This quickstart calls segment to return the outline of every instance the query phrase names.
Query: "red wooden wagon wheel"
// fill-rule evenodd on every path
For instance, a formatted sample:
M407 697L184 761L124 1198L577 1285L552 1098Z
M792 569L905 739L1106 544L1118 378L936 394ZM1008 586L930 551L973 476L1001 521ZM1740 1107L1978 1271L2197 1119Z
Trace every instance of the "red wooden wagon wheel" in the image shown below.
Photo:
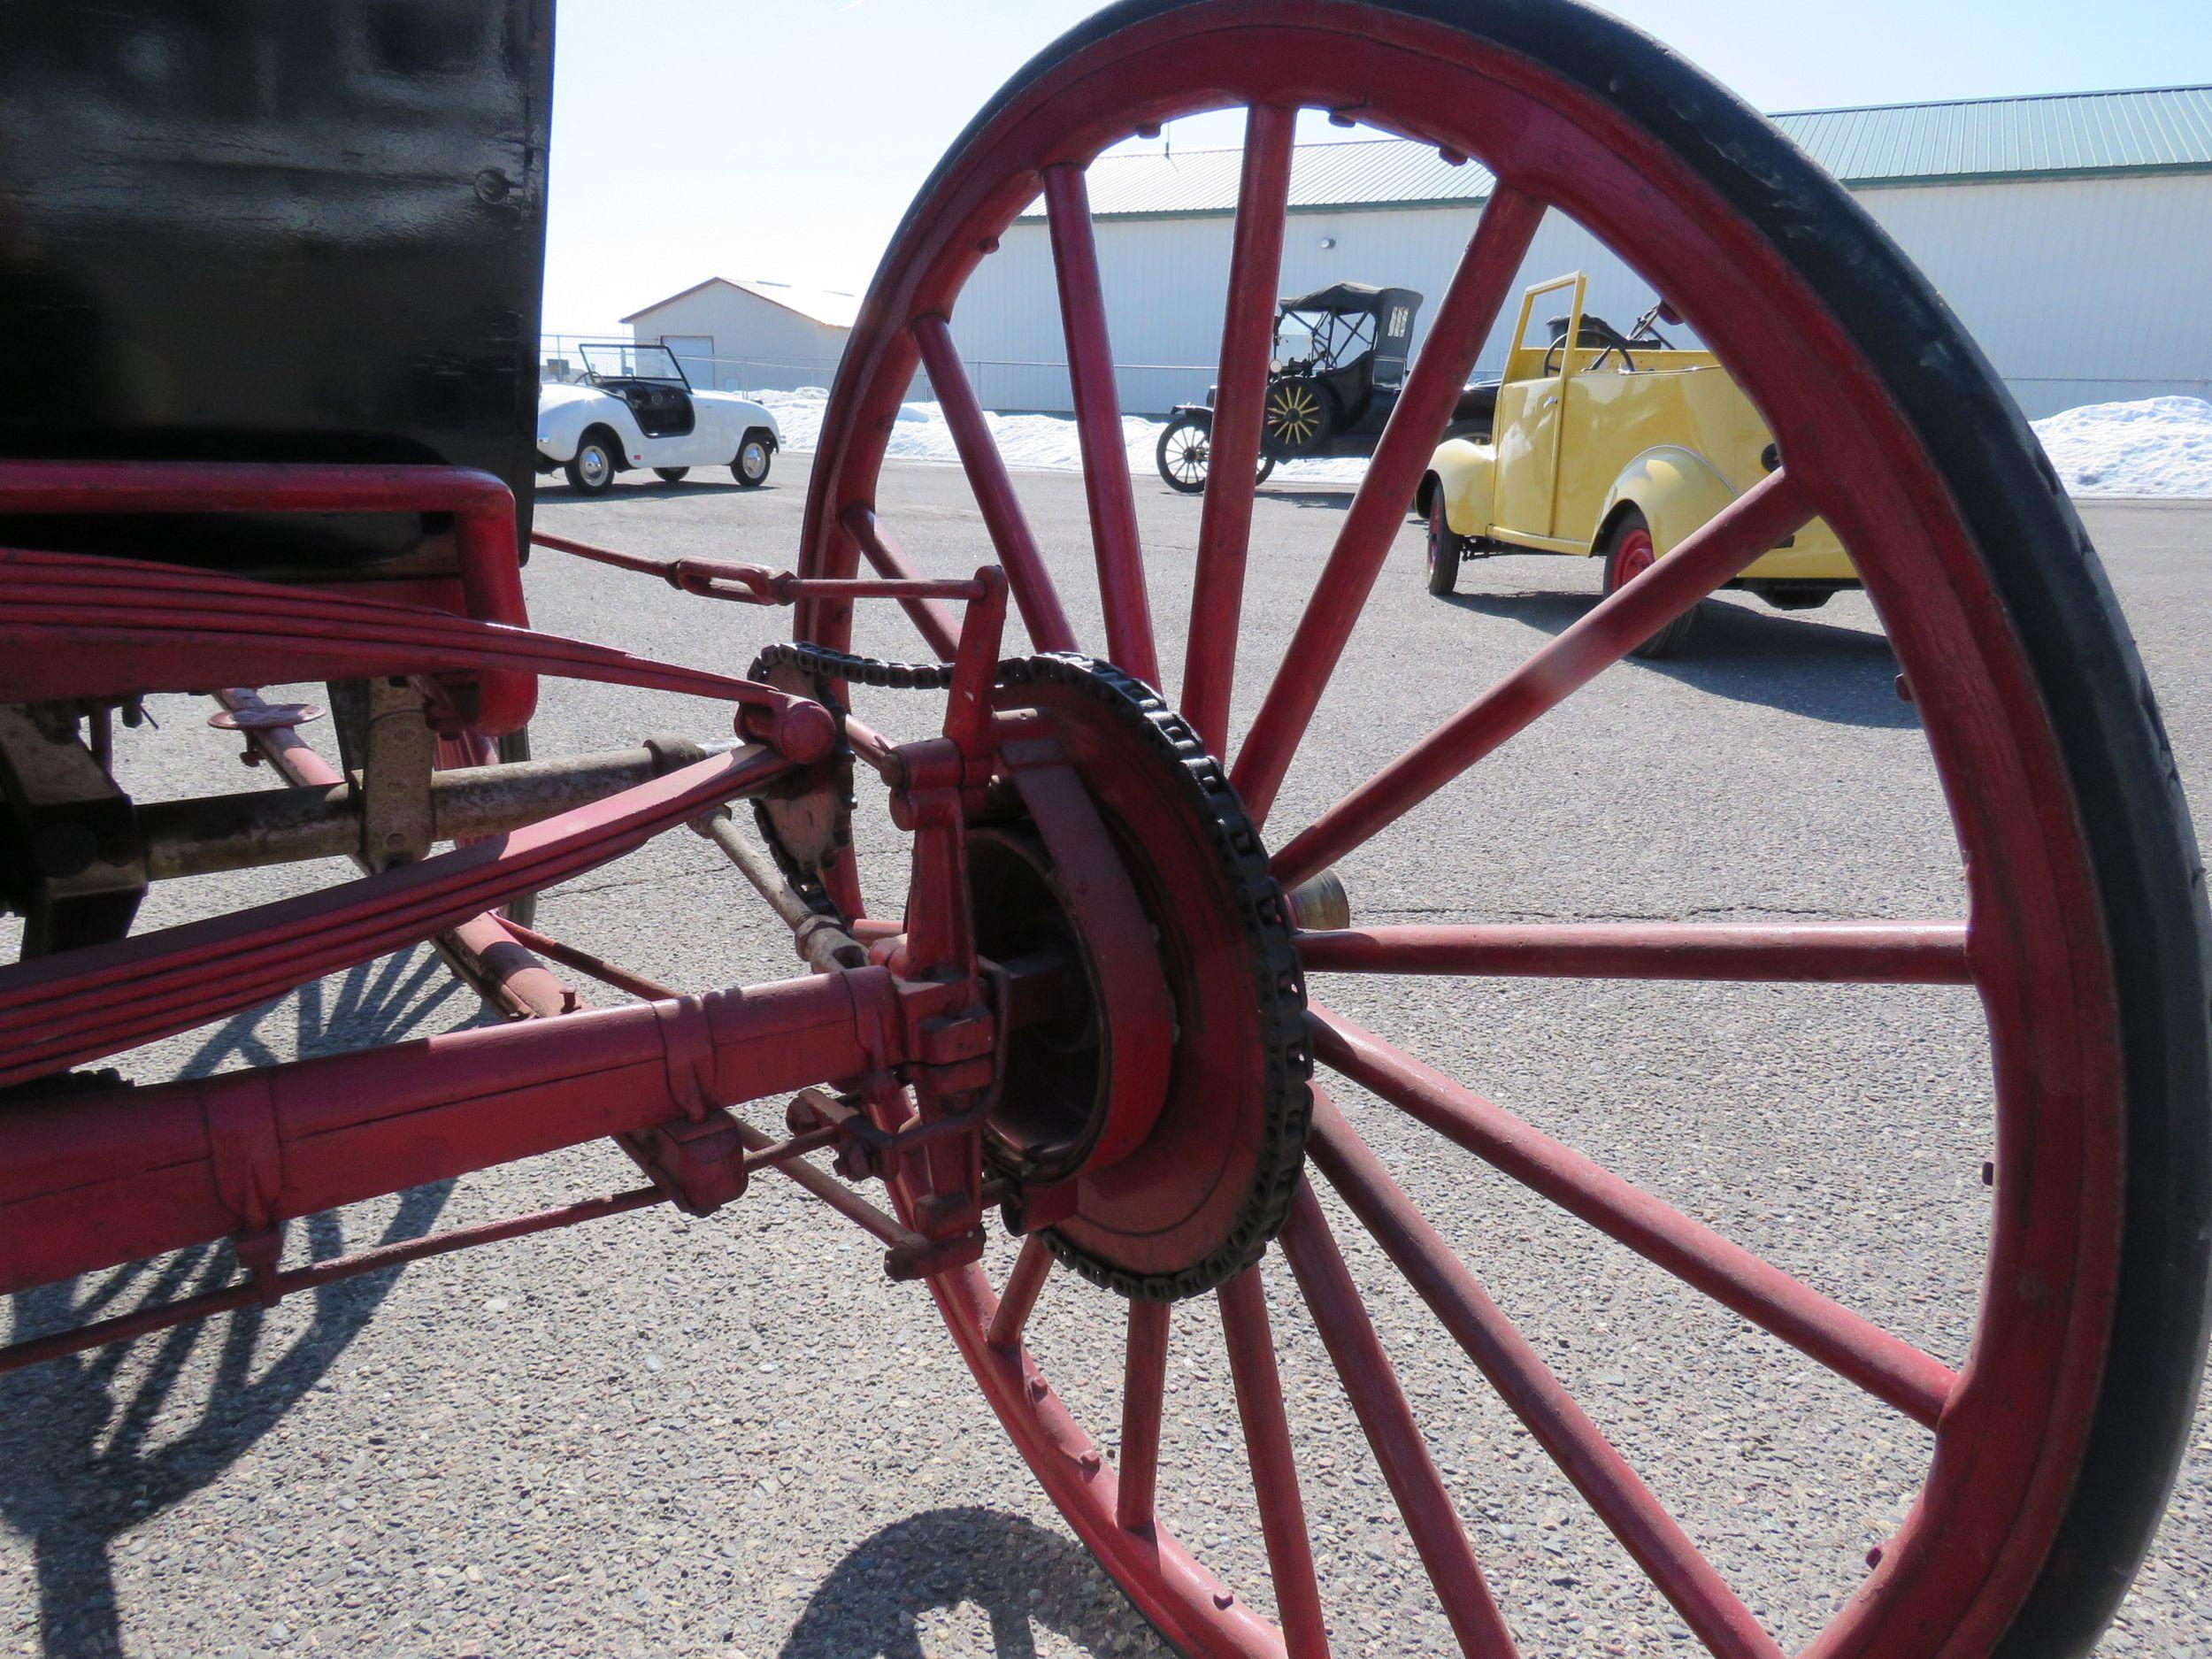
M2177 1456L2203 1351L2212 1236L2206 924L2194 844L2139 666L2056 479L1936 296L1833 184L1724 92L1623 26L1562 0L1143 0L1102 13L1035 63L970 129L900 230L841 367L826 419L797 577L709 561L657 562L574 547L708 598L797 605L796 642L768 650L748 677L648 661L524 626L510 493L495 477L432 465L0 462L0 509L14 515L333 512L436 515L454 569L364 594L36 545L0 549L0 893L42 921L0 974L0 1292L229 1238L251 1278L204 1295L0 1348L0 1369L440 1251L671 1202L705 1212L775 1167L891 1245L887 1266L925 1278L987 1396L1055 1503L1176 1643L1193 1654L1317 1655L1337 1610L1317 1581L1262 1275L1279 1253L1406 1524L1444 1618L1471 1654L1512 1653L1509 1611L1494 1600L1306 1166L1316 1169L1703 1644L1732 1659L1780 1649L1312 1080L1317 1064L1433 1130L1439 1158L1473 1156L1802 1353L1929 1432L1924 1479L1858 1592L1834 1609L1810 1651L1882 1658L2078 1653L2093 1642L2146 1547ZM1774 926L1352 926L1332 869L1817 515L1851 548L1919 709L1966 864L1962 921ZM1956 1372L1307 997L1310 975L1440 974L1972 986L1985 1013L1993 1076L1993 1219L1974 1327ZM1270 850L1263 827L1544 210L1557 207L1605 239L1670 296L1754 398L1788 462L1444 724ZM1295 114L1302 107L1429 142L1498 177L1337 541L1249 730L1228 731ZM1162 683L1085 193L1084 168L1103 148L1204 109L1250 111L1179 714ZM1041 189L1058 267L1105 630L1082 656L953 345L948 320L967 277ZM776 984L678 995L493 913L692 825L706 833L788 926L810 972ZM78 1068L429 937L520 1022L407 1044L136 1087ZM1179 1546L1160 1523L1164 1386L1179 1305L1211 1301L1221 1320L1279 1627ZM376 1194L611 1136L649 1183L625 1193L328 1262L282 1267L288 1220ZM77 729L150 693L220 694L291 787L267 799L134 803ZM899 403L925 366L956 436L997 563L965 581L909 573L876 517L878 474ZM537 676L618 683L734 708L734 742L655 741L588 757L433 771L432 733L452 760L488 761L480 735L526 720ZM1047 1278L1064 1263L1125 1323L1118 1464L1110 1464L1023 1346ZM156 878L347 854L358 881L135 937L117 937ZM356 686L377 710L357 780L311 757L244 687L319 680ZM864 764L886 787L913 879L902 922L864 914L849 799ZM846 656L855 601L897 599L949 666ZM872 687L945 691L941 734L894 745L866 721ZM525 944L635 994L640 1005L576 1010ZM774 1141L729 1108L793 1089L791 1138ZM981 1264L987 1204L1024 1246L995 1288ZM1038 655L996 661L1010 593ZM751 801L781 867L726 815ZM898 1214L871 1207L849 1183L887 1177Z
M1161 1056L1117 1054L999 1128L994 1157L1046 1225L997 1294L978 1267L933 1281L952 1335L1046 1491L1149 1617L1189 1652L1315 1655L1327 1646L1255 1251L1273 1229L1457 1638L1471 1654L1510 1653L1509 1637L1310 1189L1282 1180L1304 1113L1297 1054L1272 1047L1284 998L1271 910L1239 911L1240 868L1203 857L1207 835L1249 852L1544 209L1571 212L1676 302L1764 413L1789 464L1432 734L1275 845L1269 868L1286 888L1325 872L1816 514L1851 546L1919 706L1970 873L1964 924L1789 927L1378 927L1298 933L1303 972L1545 975L1973 985L1985 1012L1996 1079L1995 1219L1971 1350L1957 1374L1366 1033L1315 1008L1314 1057L1509 1174L1927 1427L1932 1448L1909 1520L1810 1648L1824 1656L2078 1653L2094 1640L2146 1546L2186 1426L2205 1333L2207 1149L2203 933L2187 822L2140 673L2078 522L1989 369L1923 280L1837 186L1725 92L1628 27L1565 2L1480 7L1419 0L1140 0L1106 12L1035 60L971 127L922 192L884 263L840 372L812 480L803 574L904 569L873 515L886 436L918 365L929 372L1031 639L1047 653L1079 649L959 362L947 323L974 267L1041 189L1048 207L1090 497L1106 636L1090 648L1147 683L1162 680L1118 415L1083 169L1103 148L1197 110L1249 110L1217 404L1177 723L1117 674L1051 658L1001 687L1002 706L1055 710L1144 905L1189 951L1167 974L1182 1018L1158 1138L1205 1110L1208 1177L1237 1183L1241 1212L1190 1187L1188 1158L1087 1164L1084 1141L1112 1127L1111 1073ZM1227 718L1295 111L1320 108L1483 162L1499 180L1258 717L1233 745ZM1311 1160L1706 1646L1728 1656L1780 1651L1316 1087ZM1154 1502L1171 1298L1206 1288L1218 1300L1282 1624L1261 1619L1158 1527ZM1122 1466L1109 1468L1020 1347L1025 1319L1056 1256L1128 1296ZM1017 809L987 857L1034 917L1071 913L1044 894ZM821 600L801 606L799 638L845 647L850 611ZM1234 1047L1203 1106L1172 1091ZM1233 761L1233 799L1190 754L1192 738ZM1145 1033L1106 1013L1092 1039L1110 1049ZM853 903L849 863L831 858L827 888ZM1184 998L1244 1024L1195 1028ZM914 609L943 652L949 626Z

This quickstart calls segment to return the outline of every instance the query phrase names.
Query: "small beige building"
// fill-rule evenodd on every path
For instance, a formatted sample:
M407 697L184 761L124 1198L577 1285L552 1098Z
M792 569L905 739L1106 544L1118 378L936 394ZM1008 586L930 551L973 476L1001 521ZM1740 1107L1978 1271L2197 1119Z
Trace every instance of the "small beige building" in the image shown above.
M830 386L860 303L858 296L764 280L738 280L712 277L623 318L637 342L664 342L681 363L687 379L697 388L745 393Z

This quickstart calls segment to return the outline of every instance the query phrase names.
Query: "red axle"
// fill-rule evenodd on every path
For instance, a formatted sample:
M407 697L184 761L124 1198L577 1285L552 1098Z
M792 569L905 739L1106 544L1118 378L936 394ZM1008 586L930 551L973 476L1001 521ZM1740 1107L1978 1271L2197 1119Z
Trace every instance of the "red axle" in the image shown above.
M0 1294L227 1236L264 1232L285 1220L597 1139L687 1122L712 1109L901 1063L902 1053L870 1053L863 1032L897 1041L897 992L887 971L869 968L665 1002L459 1033L354 1053L162 1086L57 1097L10 1109L9 1158L0 1172Z

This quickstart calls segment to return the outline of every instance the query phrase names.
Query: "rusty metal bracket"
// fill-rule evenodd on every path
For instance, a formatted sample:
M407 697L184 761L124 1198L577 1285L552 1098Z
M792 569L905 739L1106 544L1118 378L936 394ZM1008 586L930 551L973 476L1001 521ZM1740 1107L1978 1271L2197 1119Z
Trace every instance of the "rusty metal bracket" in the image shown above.
M436 735L428 721L425 695L408 679L386 678L369 681L365 768L359 787L362 861L373 871L426 857L435 841L436 826L429 785L436 759Z
M715 1108L697 1118L679 1119L616 1137L619 1145L685 1214L704 1217L742 1195L749 1180L749 1148L739 1121L726 1109Z

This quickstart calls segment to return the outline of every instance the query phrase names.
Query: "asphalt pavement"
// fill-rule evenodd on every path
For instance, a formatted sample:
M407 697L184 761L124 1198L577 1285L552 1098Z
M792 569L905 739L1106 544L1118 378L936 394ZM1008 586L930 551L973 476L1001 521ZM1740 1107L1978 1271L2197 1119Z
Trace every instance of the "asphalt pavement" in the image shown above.
M376 1276L0 1380L0 1650L37 1655L1049 1656L1163 1651L1027 1479L917 1286L887 1283L868 1241L776 1180L709 1220L643 1212ZM1336 978L1317 996L1954 1364L1963 1352L1987 1230L1988 1069L1976 1006L1965 991ZM1960 914L1959 861L1923 739L1869 605L1847 595L1807 616L1717 600L1692 656L1617 668L1340 867L1362 920L1911 918ZM1856 1586L1922 1478L1926 1435L1347 1085L1346 1112L1747 1602L1797 1647ZM1688 1635L1339 1208L1331 1217L1502 1604L1529 1654L1682 1654ZM1283 793L1273 822L1301 824L1587 608L1597 572L1580 562L1523 557L1471 563L1449 601L1424 592L1418 529L1406 527ZM1340 1655L1426 1655L1449 1638L1320 1348L1279 1265L1268 1276L1317 1560ZM681 833L545 895L540 925L642 973L690 989L798 973L787 938L707 842ZM2149 664L2188 782L2212 779L2212 506L2103 504L2087 512ZM423 950L342 974L224 1025L128 1057L142 1081L464 1027L478 1012ZM1202 1303L1175 1317L1160 1499L1164 1517L1222 1576L1264 1607L1266 1581L1217 1325ZM541 490L543 527L638 551L788 564L804 503L805 459L782 457L769 488L625 483L599 502ZM537 624L662 657L740 672L788 616L686 598L652 581L540 553L526 577ZM635 1179L600 1146L435 1186L294 1230L302 1258L580 1197ZM1248 720L1343 518L1347 491L1268 488L1257 505L1235 702ZM2212 1454L2199 1436L2154 1553L2102 1653L2212 1655ZM1031 1326L1041 1360L1076 1412L1110 1446L1118 1416L1119 1307L1063 1274ZM649 694L549 684L534 734L539 754L625 746L657 730L713 734L712 711ZM886 474L883 517L925 569L958 573L988 559L959 472L910 465ZM233 1263L212 1248L16 1297L18 1336L221 1281ZM120 763L149 795L247 787L230 742L173 698ZM1141 479L1138 507L1169 680L1178 679L1200 505ZM1080 480L1027 473L1018 488L1082 637L1100 638ZM302 889L346 872L314 866L171 884L149 902L150 926ZM895 905L901 868L879 817L864 816L870 891ZM859 648L911 658L919 640L888 605L864 621ZM882 725L918 730L930 700L885 694Z

